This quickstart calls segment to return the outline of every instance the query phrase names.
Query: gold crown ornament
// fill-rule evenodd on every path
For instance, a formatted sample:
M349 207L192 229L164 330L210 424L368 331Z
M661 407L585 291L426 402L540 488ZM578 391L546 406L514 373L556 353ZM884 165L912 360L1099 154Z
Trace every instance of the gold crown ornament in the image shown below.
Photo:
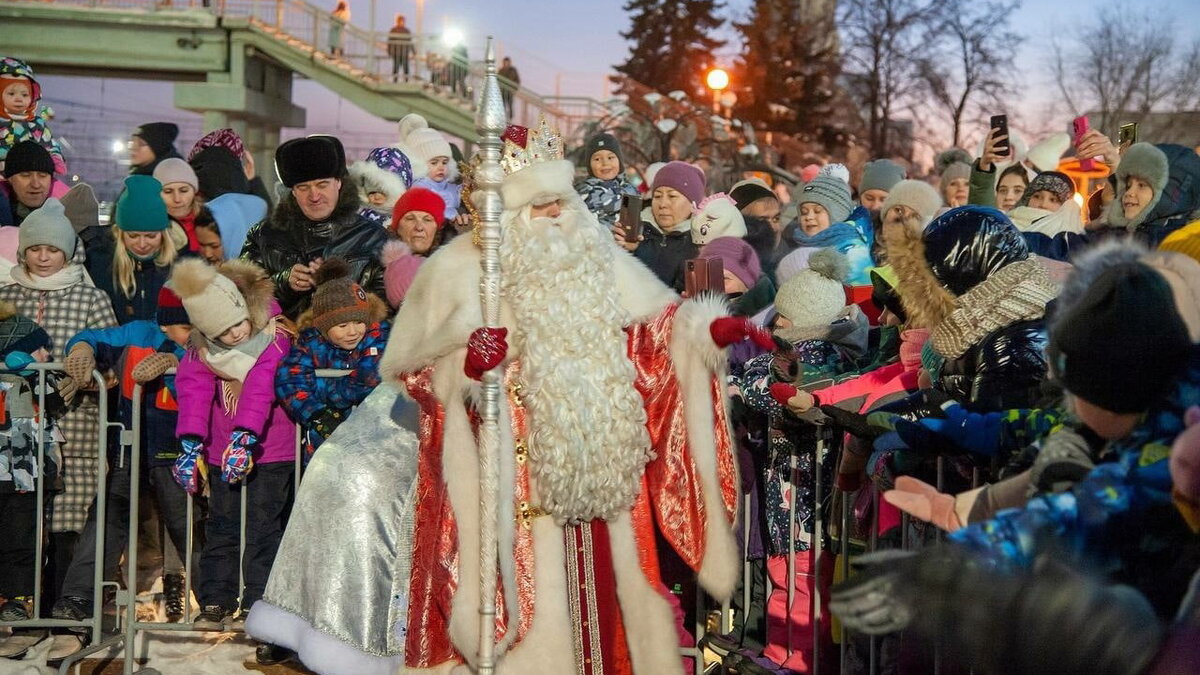
M501 159L501 165L506 176L538 163L564 159L564 152L562 138L558 131L550 127L544 116L541 116L537 127L533 129L517 125L509 125L503 134L504 143Z

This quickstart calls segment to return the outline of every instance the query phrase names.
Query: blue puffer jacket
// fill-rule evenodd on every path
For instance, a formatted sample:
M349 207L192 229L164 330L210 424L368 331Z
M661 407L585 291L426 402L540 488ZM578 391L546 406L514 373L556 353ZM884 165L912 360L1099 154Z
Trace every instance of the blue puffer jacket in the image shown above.
M166 339L157 323L150 320L135 320L118 327L83 330L67 343L66 354L77 343L87 343L94 351L98 369L102 371L111 368L116 371L120 381L121 396L118 408L121 422L129 427L132 422L133 369L147 356L160 352L173 354L181 360L186 350ZM154 466L173 464L180 449L175 433L178 407L176 401L175 378L169 375L154 381L145 383L141 440L145 461Z

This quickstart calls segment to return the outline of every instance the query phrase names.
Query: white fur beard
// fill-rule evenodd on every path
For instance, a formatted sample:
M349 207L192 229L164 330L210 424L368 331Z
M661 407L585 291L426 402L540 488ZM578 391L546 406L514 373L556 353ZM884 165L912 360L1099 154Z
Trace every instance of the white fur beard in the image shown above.
M554 225L548 218L530 222L528 206L515 214L506 213L500 250L504 293L515 315L514 346L520 358L524 401L529 414L531 471L540 505L563 524L610 518L631 506L639 490L645 464L652 458L643 401L635 386L636 371L626 355L627 337L622 328L630 320L617 301L611 248L603 238L606 234L573 199Z

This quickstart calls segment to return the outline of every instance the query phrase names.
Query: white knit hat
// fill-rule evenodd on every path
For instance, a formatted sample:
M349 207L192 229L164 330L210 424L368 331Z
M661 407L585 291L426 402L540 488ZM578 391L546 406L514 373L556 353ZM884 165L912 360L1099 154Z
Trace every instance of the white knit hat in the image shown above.
M701 200L697 208L697 213L693 217L691 236L694 243L702 246L717 238L724 237L742 238L746 236L747 232L744 218L733 199L723 193L717 193Z
M928 224L937 214L942 205L942 198L933 187L924 181L912 179L905 179L894 185L884 202L880 212L881 216L885 216L890 209L896 206L905 206L911 208L919 214L923 226Z
M247 302L232 279L219 273L217 269L198 258L188 258L178 262L174 267L167 285L179 295L194 327L211 340L217 340L225 331L250 318Z
M1026 157L1039 172L1053 171L1058 169L1060 159L1070 146L1070 136L1064 132L1060 132L1051 135L1028 150Z
M450 143L443 137L441 133L429 127L425 118L417 113L410 113L399 121L400 136L403 148L413 161L414 166L419 164L423 167L431 160L436 157L452 157Z
M825 326L834 322L841 314L847 303L843 283L848 273L849 264L845 257L832 249L820 249L809 257L809 267L800 271L782 285L775 297L775 309L782 316L790 320L795 328L812 328Z
M153 170L153 176L161 185L166 186L172 183L185 183L191 186L194 190L198 190L198 178L193 168L185 161L176 157L163 160Z

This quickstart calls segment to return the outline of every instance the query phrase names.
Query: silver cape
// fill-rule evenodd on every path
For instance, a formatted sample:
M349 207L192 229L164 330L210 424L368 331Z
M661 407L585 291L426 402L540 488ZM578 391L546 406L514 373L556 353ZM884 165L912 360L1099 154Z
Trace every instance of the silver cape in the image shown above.
M293 649L306 666L322 675L392 675L403 665L418 453L417 406L386 384L377 388L316 452L306 470L262 600L256 603L249 614L245 630L255 638Z

